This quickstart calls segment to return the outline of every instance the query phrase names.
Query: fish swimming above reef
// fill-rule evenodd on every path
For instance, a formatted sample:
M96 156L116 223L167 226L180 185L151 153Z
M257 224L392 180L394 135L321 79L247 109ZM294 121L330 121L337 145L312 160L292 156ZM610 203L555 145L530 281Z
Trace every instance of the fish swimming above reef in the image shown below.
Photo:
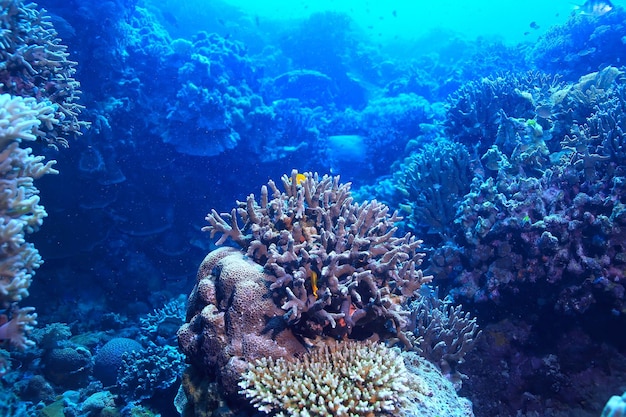
M574 5L575 12L586 15L597 16L601 16L613 10L614 7L610 0L587 0L583 5Z

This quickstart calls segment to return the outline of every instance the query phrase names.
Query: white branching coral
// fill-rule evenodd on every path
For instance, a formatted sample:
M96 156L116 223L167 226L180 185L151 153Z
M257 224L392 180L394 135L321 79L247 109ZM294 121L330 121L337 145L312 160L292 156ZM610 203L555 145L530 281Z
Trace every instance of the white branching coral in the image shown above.
M279 416L307 417L324 416L346 417L367 416L399 416L407 400L405 395L409 390L409 377L400 353L379 343L347 341L321 347L299 359L280 359L264 358L254 361L243 375L239 384L242 394L248 397L256 408L266 413L279 412Z
M25 236L38 230L47 214L43 207L39 203L38 189L34 186L34 180L48 173L58 173L53 167L55 161L43 162L43 156L33 156L30 148L20 148L21 141L34 141L41 133L38 128L43 124L55 123L53 108L38 102L33 98L12 97L3 93L0 97L0 266L0 309L7 310L7 314L0 313L0 341L5 340L18 347L25 347L30 343L25 336L31 325L35 324L36 315L32 308L17 308L16 304L27 296L34 272L42 262L40 255L33 245L25 240Z

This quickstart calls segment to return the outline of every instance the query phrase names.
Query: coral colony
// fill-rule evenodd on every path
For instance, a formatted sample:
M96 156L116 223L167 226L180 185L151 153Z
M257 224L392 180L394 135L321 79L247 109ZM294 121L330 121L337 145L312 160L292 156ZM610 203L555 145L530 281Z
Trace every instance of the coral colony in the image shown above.
M410 316L406 303L419 297L419 288L432 280L418 269L424 255L419 250L421 242L409 234L396 238L397 213L390 214L388 207L375 201L361 204L352 201L349 184L339 183L339 177L293 172L282 177L283 192L273 181L262 187L259 199L251 195L228 214L208 213L206 230L213 235L220 234L217 244L232 242L242 249L225 246L210 253L200 267L195 288L190 295L186 323L178 332L180 347L191 361L193 373L207 373L217 380L228 398L236 398L237 392L245 393L260 410L285 412L289 415L401 415L401 410L425 407L435 413L444 411L436 400L426 406L417 401L409 407L399 407L411 397L405 395L405 369L401 357L378 344L383 341L411 348L412 344L407 336ZM334 377L340 378L338 384L346 384L345 378L364 382L345 391L339 386L335 405L323 403L310 396L293 402L278 399L291 387L265 386L260 381L288 384L312 360L328 370L315 373L315 381L302 380L312 392L326 387ZM423 382L423 391L439 398L452 397L442 403L465 404L449 388L440 390ZM349 358L355 370L345 369L344 376L327 374ZM418 366L409 379L423 378L433 370ZM451 415L472 415L467 406L459 406ZM334 347L336 340L377 340L368 344L341 342ZM452 387L440 373L438 384ZM380 361L377 367L374 363L361 369L367 361ZM307 356L308 348L320 353ZM292 359L305 354L303 362ZM241 382L241 374L251 369Z

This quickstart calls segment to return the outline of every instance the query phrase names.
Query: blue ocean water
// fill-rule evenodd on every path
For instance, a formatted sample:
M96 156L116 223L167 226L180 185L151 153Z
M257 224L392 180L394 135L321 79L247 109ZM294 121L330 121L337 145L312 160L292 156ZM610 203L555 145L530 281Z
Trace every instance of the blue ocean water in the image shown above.
M47 215L40 229L26 235L44 260L20 306L35 306L39 322L28 336L36 345L25 350L15 349L0 335L0 416L180 415L179 386L207 391L182 415L264 415L229 398L220 404L207 398L226 391L208 341L194 354L177 337L177 330L196 316L198 268L219 237L202 230L209 212L228 213L236 206L244 212L250 193L259 202L262 188L272 179L280 190L298 181L291 171L337 176L353 186L349 204L377 200L403 216L395 222L397 239L410 233L422 241L423 262L419 267L434 278L409 300L403 300L394 279L384 280L401 312L375 330L352 333L352 338L376 337L405 348L407 343L389 335L397 326L423 342L420 354L434 364L473 405L474 416L600 416L607 400L626 390L626 127L625 108L626 12L623 1L430 2L318 1L39 0L35 10L43 9L69 56L24 54L31 69L13 55L0 70L1 93L18 91L32 79L38 83L31 95L63 105L63 99L49 92L64 82L49 75L55 59L72 60L80 92L81 135L67 134L68 148L30 141L34 154L56 160L59 173L36 179L35 185ZM284 326L292 326L303 345L316 338L351 339L349 331L315 316L316 326L286 318ZM318 270L309 266L305 290L316 294L333 287L323 260ZM316 228L329 227L330 220L313 221L312 209L299 237L335 242ZM394 309L374 298L347 305L368 312L368 319ZM371 247L353 240L357 269L376 257ZM348 313L336 295L322 310L338 321ZM15 314L17 302L0 304L0 327ZM12 0L0 5L8 22L22 1ZM271 225L272 231L294 233L293 218ZM197 323L192 333L201 340L219 339ZM280 265L295 276L303 256ZM282 288L272 294L279 308L290 296ZM244 227L249 242L256 239L252 219ZM265 334L277 331L268 315ZM613 408L626 408L622 400L613 399ZM20 32L17 42L33 43ZM385 234L375 227L368 237Z

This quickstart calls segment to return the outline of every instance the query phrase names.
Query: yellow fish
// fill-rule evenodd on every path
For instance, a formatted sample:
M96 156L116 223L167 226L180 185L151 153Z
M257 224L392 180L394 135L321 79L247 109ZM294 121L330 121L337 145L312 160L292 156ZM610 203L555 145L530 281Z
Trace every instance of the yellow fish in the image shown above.
M296 175L295 182L296 180L296 185L300 185L306 180L306 176L305 175L301 173L297 173Z
M311 271L311 285L313 294L317 300L318 296L318 293L317 295L318 290L317 283L318 276L316 272L315 271Z

